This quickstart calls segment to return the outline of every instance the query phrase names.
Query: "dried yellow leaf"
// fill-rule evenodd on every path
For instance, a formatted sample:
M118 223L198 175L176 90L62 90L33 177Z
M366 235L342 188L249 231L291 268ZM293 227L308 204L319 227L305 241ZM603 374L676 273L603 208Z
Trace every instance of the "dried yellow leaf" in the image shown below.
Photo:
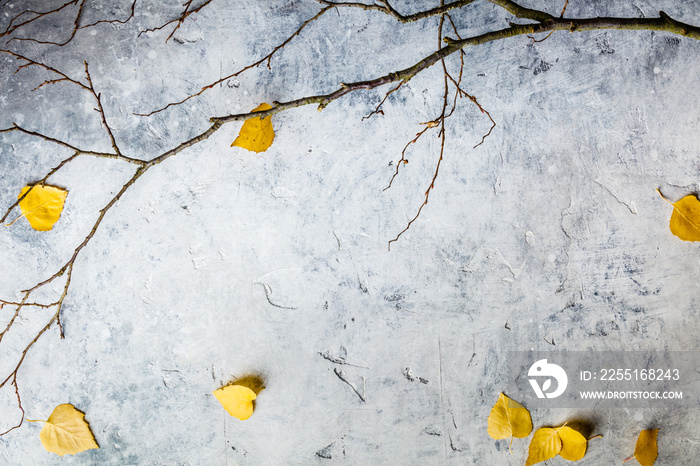
M247 376L227 386L221 388L213 392L214 395L229 414L241 420L246 420L252 415L255 408L255 400L259 392L264 388L262 380L256 376Z
M529 411L520 404L509 398L505 394L501 393L488 418L488 425L487 430L489 435L496 440L512 437L523 438L528 436L532 430L532 423Z
M567 426L563 426L558 430L558 434L562 442L562 447L559 453L560 456L565 459L571 461L577 461L583 458L586 452L587 446L587 439L579 432Z
M670 226L671 232L682 240L687 241L700 241L700 202L695 195L688 195L673 204L674 208L670 221Z
M40 433L40 437L42 444L47 451L55 453L61 456L68 454L72 455L90 449L99 449L88 423L84 419L84 413L80 411L70 404L62 404L57 406L49 417L47 421L28 421L31 422L46 422Z
M36 185L34 186L25 186L21 191L18 197L22 216L27 218L32 228L38 231L50 231L59 218L63 209L65 199L68 193L67 191L57 187L45 185Z
M557 429L551 428L540 428L534 434L529 446L528 457L526 462L526 466L530 466L537 463L545 461L554 457L562 450L562 442Z
M267 150L271 145L274 139L275 134L271 122L271 116L263 118L253 117L246 120L243 124L238 136L231 145L231 147L237 146L255 152L262 152ZM263 103L251 111L254 112L268 110L272 108L269 104Z
M640 464L642 466L653 466L658 456L657 435L659 429L649 429L641 431L636 443L634 454L634 456Z

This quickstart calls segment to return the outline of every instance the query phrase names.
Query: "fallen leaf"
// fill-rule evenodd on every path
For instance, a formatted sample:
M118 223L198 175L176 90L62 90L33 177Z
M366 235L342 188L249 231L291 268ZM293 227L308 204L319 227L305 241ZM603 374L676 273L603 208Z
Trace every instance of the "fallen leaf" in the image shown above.
M563 426L558 430L558 434L562 442L562 447L559 453L560 456L566 460L573 461L577 461L583 458L586 452L588 441L581 433L567 426Z
M577 461L583 458L586 452L588 440L579 432L569 427L565 425L555 428L541 428L536 431L530 443L526 465L528 466L545 461L554 457L558 454L564 459L571 461Z
M246 120L243 124L238 136L231 145L231 147L237 146L255 152L264 152L270 147L274 139L275 134L271 122L271 116L263 118L252 117ZM251 112L268 110L272 108L268 103L262 103Z
M32 228L38 231L50 231L59 218L63 209L65 199L68 193L67 191L57 187L46 185L35 185L34 187L26 186L22 189L18 197L19 205L23 215L17 218L26 217ZM17 220L16 218L10 225Z
M528 436L532 430L532 423L529 411L520 404L509 398L505 394L501 393L488 418L488 425L487 430L489 435L496 440L512 437L523 438Z
M689 195L672 204L674 208L670 221L670 226L671 232L682 240L687 241L700 241L700 202L695 195Z
M562 451L562 441L557 428L540 428L535 433L530 443L526 465L528 466L545 461L554 457Z
M642 466L653 466L658 456L657 435L659 429L648 429L640 432L640 433L635 446L634 456L640 464Z
M46 422L40 433L40 437L42 444L47 451L55 453L61 456L68 454L72 455L90 449L99 449L88 423L84 419L85 414L77 409L72 404L62 404L57 406L49 417L47 421L37 421L27 420L30 422Z
M255 401L260 391L264 388L262 380L256 376L248 376L234 382L231 384L216 390L213 393L228 413L233 416L241 420L246 420L253 414L255 407Z

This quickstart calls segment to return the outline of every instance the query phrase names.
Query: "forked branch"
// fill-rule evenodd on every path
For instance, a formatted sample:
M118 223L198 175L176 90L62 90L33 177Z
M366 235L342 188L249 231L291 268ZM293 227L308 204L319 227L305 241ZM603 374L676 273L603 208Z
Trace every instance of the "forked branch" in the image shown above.
M271 60L274 55L300 34L305 27L319 18L325 13L331 9L331 7L325 7L314 16L307 20L285 40L274 48L271 52L255 62L235 72L217 80L203 87L197 92L186 97L179 101L169 103L163 107L147 113L135 113L135 115L147 117L163 111L173 106L180 105L195 97L202 95L206 91L213 88L217 85L240 75L246 71L257 67L266 62L269 69L270 68Z
M0 38L11 35L21 29L39 20L44 19L73 5L77 5L78 9L72 26L70 36L62 42L44 40L28 37L11 37L8 42L17 41L26 41L44 45L65 46L75 38L78 30L90 28L100 24L125 24L131 20L135 14L136 0L132 3L129 16L124 19L102 19L89 24L80 25L85 8L86 0L72 0L56 8L42 12L31 10L24 10L11 19L6 29L0 34ZM25 16L30 17L25 20Z
M192 5L193 0L189 0L183 5L184 9L180 16L167 22L161 26L145 30L140 32L137 37L140 37L142 34L161 30L174 23L176 24L175 26L168 36L165 41L167 43L173 36L188 17L193 14L197 13L209 4L210 4L212 0L207 0L194 9L190 9Z
M380 3L368 4L357 2L336 2L328 0L316 0L320 3L327 6L357 8L369 11L380 11L393 17L403 23L409 23L418 21L430 17L442 15L452 10L459 9L472 3L477 0L460 0L447 4L443 3L439 6L431 9L408 15L403 15L391 6L388 0L377 0Z

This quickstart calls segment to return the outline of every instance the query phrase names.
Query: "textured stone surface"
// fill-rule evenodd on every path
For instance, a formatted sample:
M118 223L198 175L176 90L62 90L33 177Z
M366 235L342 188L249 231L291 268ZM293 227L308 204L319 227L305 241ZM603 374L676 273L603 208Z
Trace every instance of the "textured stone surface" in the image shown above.
M507 382L507 350L698 350L698 246L675 239L667 227L672 208L657 195L657 187L673 201L698 189L698 42L660 32L557 33L537 44L523 36L466 50L464 84L498 123L483 145L472 149L489 127L489 120L465 98L448 122L444 162L427 206L408 232L386 249L421 204L439 155L437 131L412 147L392 187L384 192L406 143L440 112L443 77L438 64L388 97L383 114L364 120L386 91L359 91L329 105L322 113L310 106L273 116L277 136L271 148L261 156L229 146L241 125L236 122L147 172L111 210L77 263L63 313L64 341L54 327L30 350L17 379L28 418L45 419L56 405L69 402L85 412L101 449L62 459L44 452L39 441L40 424L26 424L0 439L0 462L7 464L207 465L306 464L523 464L528 441L516 439L510 456L507 441L493 441L486 433L486 416ZM166 44L170 29L138 35L180 12L180 2L139 2L131 22L82 30L63 48L18 41L6 46L83 80L85 59L123 153L147 160L208 128L208 117L250 110L263 101L285 101L334 89L341 82L372 78L415 63L437 47L436 18L404 26L378 12L339 9L311 25L266 66L249 71L180 106L148 118L133 116L179 99L265 55L320 8L315 1L215 1L188 19ZM0 298L10 300L59 269L88 232L102 207L134 172L127 163L81 156L50 180L70 191L61 220L50 233L35 232L22 220L0 232ZM18 61L0 55L0 128L16 123L91 150L111 150L90 94L64 82L32 90L50 74L34 66L14 74ZM620 409L611 411L533 410L534 427L583 418L600 434L580 464L614 464L631 454L639 430L659 426L660 465L696 465L699 413ZM39 178L72 151L19 133L0 134L0 206L4 212L25 184ZM659 8L678 20L700 24L698 13L682 2L570 2L568 16L656 16ZM210 393L220 386L253 371L267 381L252 417L244 423L230 417ZM508 26L512 16L481 0L453 15L462 37ZM28 308L15 332L0 343L1 379L8 374L27 340L49 319L47 312ZM129 12L127 2L87 1L86 23ZM12 386L0 390L0 431L20 419ZM434 6L436 2L395 2L403 12ZM1 2L1 13L20 11L23 1ZM71 18L62 31L36 25L45 34L70 32Z

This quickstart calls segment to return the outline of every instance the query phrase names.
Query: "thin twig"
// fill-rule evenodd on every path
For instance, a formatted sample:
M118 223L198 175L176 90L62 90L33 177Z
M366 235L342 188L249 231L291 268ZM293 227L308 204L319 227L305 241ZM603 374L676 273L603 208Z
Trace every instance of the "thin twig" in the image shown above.
M449 75L444 57L440 59L443 72L443 101L441 115L435 120L440 126L439 136L440 138L440 148L439 155L435 170L430 184L426 190L424 196L424 200L413 218L409 221L404 229L398 233L396 237L388 242L388 251L391 247L391 243L396 242L411 226L419 217L423 209L428 203L430 195L435 185L444 156L444 152L446 139L446 130L445 125L446 119L449 115L447 114L449 91L449 83L448 79ZM438 48L442 45L443 39L443 28L445 21L445 14L440 16L438 28ZM441 6L444 5L444 0L441 0Z
M394 180L398 174L401 165L408 164L408 161L405 156L405 153L409 146L416 143L424 133L430 129L438 126L437 120L421 123L427 126L418 133L414 139L408 142L401 152L401 157L397 163L395 171L389 183L383 190L384 191L388 190L391 187Z
M139 33L137 37L139 37L143 34L157 31L161 30L170 25L174 23L177 23L175 27L168 36L165 41L166 43L172 38L175 33L180 27L185 20L192 14L197 13L211 2L213 0L207 0L196 8L192 10L190 10L191 5L193 0L189 0L183 4L184 10L178 18L169 21L161 26L149 29L144 30Z
M535 20L535 21L542 22L554 19L552 15L542 11L526 8L510 0L487 0L490 2L503 8L510 13L519 18Z
M75 18L73 28L70 36L64 42L44 41L32 38L21 38L15 37L11 38L8 42L9 43L13 41L27 41L45 45L65 46L74 38L77 32L80 28L79 24L82 17L86 0L79 0L79 6L78 11Z
M131 20L134 17L137 0L134 0L132 3L129 16L122 20L115 19L113 20L99 20L93 23L81 26L77 29L85 29L90 28L96 26L100 24L125 24Z
M536 39L532 36L531 35L527 35L528 38L531 39L532 43L539 43L543 42L551 36L555 31L551 31L542 39Z
M28 130L13 123L13 127L1 130L0 132L18 131L31 136L38 137L47 141L70 149L82 155L87 155L93 157L115 159L120 160L137 165L144 165L146 161L118 154L94 151L80 149L66 142L53 137L42 134L34 131Z
M334 101L352 92L363 89L368 90L399 81L408 81L417 74L432 66L438 61L466 47L480 45L490 42L523 35L540 33L555 30L584 31L605 29L628 30L656 30L670 32L700 40L700 28L674 20L661 11L661 18L607 18L603 17L586 19L555 19L542 23L520 25L514 24L507 28L459 40L445 38L446 46L424 58L412 66L371 80L348 83L342 83L338 89L328 94L318 94L286 102L276 102L270 110L229 115L210 118L211 122L221 122L240 121L255 116L263 118L289 109L308 105L317 104L321 110Z
M271 52L257 61L239 70L203 87L196 93L190 95L179 101L169 103L165 106L156 110L146 113L134 113L134 115L146 117L163 111L170 107L180 105L212 88L221 83L239 75L248 70L259 66L266 61L269 69L271 65L271 60L274 55L291 41L295 37L299 35L306 26L316 20L333 7L325 7L319 11L316 15L305 21L296 31L280 44L275 47Z
M84 2L83 0L78 13L74 22L74 26L70 37L62 43L49 41L41 41L34 38L26 38L16 37L9 40L8 43L12 41L27 41L47 45L65 46L74 38L78 30L87 29L102 24L125 24L131 20L135 14L135 9L137 0L133 0L130 10L130 14L125 19L99 20L92 23L80 26L79 22L81 18ZM4 32L0 33L0 37L11 34L16 30L31 23L36 20L57 12L70 5L76 4L78 0L71 0L71 1L51 11L40 13L30 10L26 10L16 16ZM27 13L37 14L37 16L20 24L12 25L14 20Z
M369 114L362 118L362 120L369 119L372 115L377 114L385 114L381 108L385 101L386 101L390 94L398 90L405 82L401 81L398 85L392 88L386 93L384 97L374 110L369 113Z
M87 61L84 61L85 71L86 76L89 86L91 92L96 101L98 107L95 109L100 115L102 123L106 130L116 155L120 157L123 157L112 131L107 122L103 106L102 106L100 97L102 96L95 91L89 71L88 65Z
M558 17L563 18L564 15L569 3L569 0L566 0L560 15L560 16Z
M21 417L19 423L5 431L0 434L2 436L22 426L23 422L24 422L26 413L22 405L17 382L17 374L15 371L11 383L15 388L15 394L18 402L18 406L21 412Z
M48 303L50 304L45 304L33 302L29 303L24 303L23 306L26 307L31 307L50 308L58 304L58 302ZM2 306L6 305L11 306L19 306L20 304L21 303L8 301L0 300L0 309L2 309Z
M62 77L59 79L55 79L50 81L46 81L35 88L35 90L46 84L52 83L56 83L64 81L70 82L79 86L84 89L89 91L91 89L81 82L72 78L71 78L64 73L48 65L31 59L23 55L7 50L0 49L0 53L6 53L18 59L27 61L28 63L19 66L15 72L16 73L22 69L31 66L37 66L57 74Z
M72 0L52 10L44 12L39 12L29 9L23 11L11 18L10 22L4 32L0 33L0 37L12 34L16 30L46 16L56 13L69 6L77 3L80 0ZM14 24L16 20L25 15L37 15L32 18L18 24Z
M6 385L10 380L14 380L21 367L28 352L44 333L49 330L54 323L58 325L60 338L65 337L61 321L61 310L70 286L74 265L81 252L89 243L97 231L107 213L139 178L150 168L189 147L207 138L221 127L222 123L217 122L204 132L139 166L131 177L111 200L100 210L99 214L90 231L80 244L76 247L71 257L56 273L26 290L22 290L24 294L7 326L0 334L0 342L10 330L24 307L28 306L27 300L34 292L47 285L62 275L66 274L66 279L60 299L55 303L56 311L49 321L37 334L34 338L24 349L18 362L11 373L0 384L0 389ZM21 399L18 392L18 403L21 410ZM64 161L61 166L67 162Z
M393 17L403 23L408 23L435 16L441 15L454 9L461 8L474 2L476 0L460 0L447 4L442 4L438 7L408 15L403 15L391 6L387 0L378 0L380 4L368 4L357 2L336 2L328 0L317 0L320 4L336 7L343 7L358 8L369 11L380 11Z

